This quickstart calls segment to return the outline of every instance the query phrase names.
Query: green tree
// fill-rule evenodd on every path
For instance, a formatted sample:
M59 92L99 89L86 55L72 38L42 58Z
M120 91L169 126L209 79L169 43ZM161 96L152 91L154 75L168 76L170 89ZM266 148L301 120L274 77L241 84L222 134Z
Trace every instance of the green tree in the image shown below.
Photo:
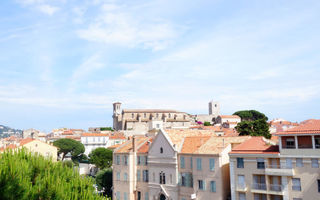
M40 155L29 152L24 149L20 149L15 151L7 150L0 154L0 199L11 200L91 200L103 200L105 198L95 193L94 183L94 179L82 176L71 168L64 166L62 162L54 162L50 159L47 159Z
M98 186L98 190L102 190L104 191L103 194L109 196L113 195L112 194L112 189L111 191L112 185L112 169L110 168L105 168L107 169L100 170L97 174L95 179Z
M64 139L59 139L54 142L53 145L57 147L58 147L58 157L62 152L63 154L62 161L65 158L66 154L71 153L73 161L74 160L76 160L84 153L85 149L84 145L78 141L72 139L66 138L62 138Z
M107 149L102 147L101 147L94 149L89 155L89 161L94 164L99 168L102 169L111 167L112 163L112 157L113 153L112 150Z
M264 136L266 138L271 138L271 135L269 131L269 125L267 121L268 119L264 114L258 111L254 110L244 110L242 111L238 111L234 113L234 115L238 115L241 119L242 120L235 128L239 133L239 135Z
M204 126L211 126L210 122L205 121L204 124Z

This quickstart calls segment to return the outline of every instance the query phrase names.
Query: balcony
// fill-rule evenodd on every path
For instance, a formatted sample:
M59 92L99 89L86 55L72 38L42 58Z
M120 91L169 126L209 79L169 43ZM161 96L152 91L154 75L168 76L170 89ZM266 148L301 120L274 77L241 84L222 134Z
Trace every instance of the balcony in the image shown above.
M265 174L267 175L278 176L293 176L294 174L294 169L291 167L284 166L278 165L268 165L265 170Z
M241 192L246 192L247 191L247 187L246 184L237 184L236 189L236 191Z
M261 193L266 194L267 192L267 187L265 183L253 183L251 188L251 192L254 193Z
M268 194L279 195L283 195L283 191L284 189L283 185L277 184L270 184L269 187Z

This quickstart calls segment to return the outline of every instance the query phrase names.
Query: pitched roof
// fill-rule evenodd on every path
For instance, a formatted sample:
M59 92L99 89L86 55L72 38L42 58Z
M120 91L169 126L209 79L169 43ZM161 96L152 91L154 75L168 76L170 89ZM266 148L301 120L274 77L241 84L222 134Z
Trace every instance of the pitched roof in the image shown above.
M32 138L24 138L26 139L22 139L20 142L20 146L22 146L28 143L34 141L32 140L36 140Z
M285 131L274 134L276 135L296 135L307 134L305 135L312 134L320 134L320 120L311 120L309 121L308 121L299 125L299 126L292 128L289 129Z
M198 137L186 137L184 141L183 146L181 150L181 153L194 154L218 154L222 151L230 144L235 144L239 145L241 143L249 139L251 137L249 136L228 137L207 136L202 136Z
M83 133L82 132L81 137L97 137L110 136L108 134L94 133Z
M133 138L130 138L129 140L122 144L117 148L116 148L114 152L117 153L128 153L133 150L133 144L132 146L133 140L132 142ZM140 136L135 136L136 150L137 151L139 152L140 147L144 145L143 144L147 142L148 140L149 142L150 137Z
M231 154L277 154L279 153L279 149L277 145L272 145L269 140L265 139L261 136L257 137L253 137L248 140L247 140L235 147L234 147L230 153Z
M221 118L239 118L239 119L241 118L237 115L220 115Z

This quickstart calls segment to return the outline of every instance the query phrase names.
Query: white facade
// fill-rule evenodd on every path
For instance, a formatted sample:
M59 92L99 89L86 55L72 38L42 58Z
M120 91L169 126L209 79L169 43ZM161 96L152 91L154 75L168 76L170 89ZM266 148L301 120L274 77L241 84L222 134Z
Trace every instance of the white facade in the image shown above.
M85 147L85 154L88 155L92 152L91 151L99 147L102 147L107 148L108 146L109 136L101 134L83 134L81 137L81 142Z

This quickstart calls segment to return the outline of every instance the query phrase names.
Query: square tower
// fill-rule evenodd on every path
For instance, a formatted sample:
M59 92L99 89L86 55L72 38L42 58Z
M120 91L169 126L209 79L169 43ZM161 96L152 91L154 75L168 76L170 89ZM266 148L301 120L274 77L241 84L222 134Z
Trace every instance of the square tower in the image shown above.
M216 116L220 115L220 103L217 101L210 101L209 104L209 115L213 115Z

